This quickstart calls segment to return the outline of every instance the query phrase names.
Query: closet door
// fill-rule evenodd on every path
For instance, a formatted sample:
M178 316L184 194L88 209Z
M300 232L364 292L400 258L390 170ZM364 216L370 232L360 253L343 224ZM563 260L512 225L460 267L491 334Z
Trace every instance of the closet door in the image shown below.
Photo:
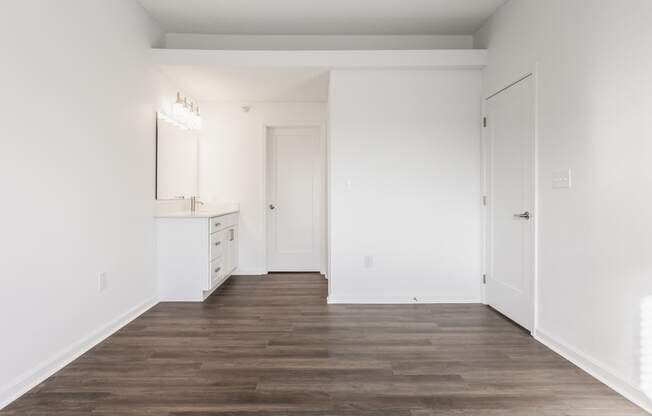
M534 221L535 217L534 194L534 169L535 109L533 80L530 76L488 99L489 174L488 179L488 217L489 221L488 240L489 273L487 277L486 298L488 304L525 328L532 331L534 322Z

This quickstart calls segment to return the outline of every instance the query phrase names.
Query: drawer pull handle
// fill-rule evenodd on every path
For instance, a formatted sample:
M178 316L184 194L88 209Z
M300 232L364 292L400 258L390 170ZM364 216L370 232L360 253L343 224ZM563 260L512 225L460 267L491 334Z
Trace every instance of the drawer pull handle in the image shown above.
M221 241L219 241L215 243L215 246L219 246L221 243Z
M219 268L215 269L215 273L218 273L221 269L221 267L217 267Z
M221 225L221 223L215 223L215 227L220 227Z

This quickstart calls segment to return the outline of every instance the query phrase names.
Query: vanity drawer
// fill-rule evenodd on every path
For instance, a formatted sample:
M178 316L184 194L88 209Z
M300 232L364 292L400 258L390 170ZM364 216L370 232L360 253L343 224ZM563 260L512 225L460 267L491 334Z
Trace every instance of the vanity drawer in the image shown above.
M225 274L224 266L222 258L218 258L211 261L210 268L210 277L211 275L210 283L210 287L208 288L213 288L217 284L224 278Z
M210 218L210 233L214 233L225 228L232 227L238 223L238 213L234 213L217 217Z
M226 224L225 217L227 216L222 216L218 217L214 217L209 219L210 223L210 233L214 233L218 231L227 227L227 222Z
M226 240L226 230L221 231L210 234L210 259L212 260L223 256L225 248Z

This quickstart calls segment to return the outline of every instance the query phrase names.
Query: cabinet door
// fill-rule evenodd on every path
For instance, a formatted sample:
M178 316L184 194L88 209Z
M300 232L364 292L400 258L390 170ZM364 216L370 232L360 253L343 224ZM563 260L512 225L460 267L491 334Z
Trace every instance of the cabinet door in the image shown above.
M224 258L217 258L212 261L210 265L210 278L206 290L209 290L213 288L223 280L226 274L226 270L224 264Z
M220 231L210 235L210 259L213 260L225 256L225 248L227 245L227 239L228 231Z
M229 271L232 272L238 267L238 228L237 226L230 229L228 237L229 237Z
M225 276L229 275L231 271L231 250L232 252L231 232L232 228L228 228L223 231L224 235L224 251L223 256L224 256L223 260L224 264Z

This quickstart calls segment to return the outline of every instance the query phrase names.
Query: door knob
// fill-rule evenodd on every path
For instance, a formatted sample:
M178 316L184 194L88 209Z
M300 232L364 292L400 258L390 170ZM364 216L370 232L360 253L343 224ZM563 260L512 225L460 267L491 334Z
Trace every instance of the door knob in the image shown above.
M276 209L275 205L271 204L269 206L270 210L274 210Z
M514 214L514 217L519 218L525 219L528 220L530 219L530 213L526 211L526 212L519 214Z

